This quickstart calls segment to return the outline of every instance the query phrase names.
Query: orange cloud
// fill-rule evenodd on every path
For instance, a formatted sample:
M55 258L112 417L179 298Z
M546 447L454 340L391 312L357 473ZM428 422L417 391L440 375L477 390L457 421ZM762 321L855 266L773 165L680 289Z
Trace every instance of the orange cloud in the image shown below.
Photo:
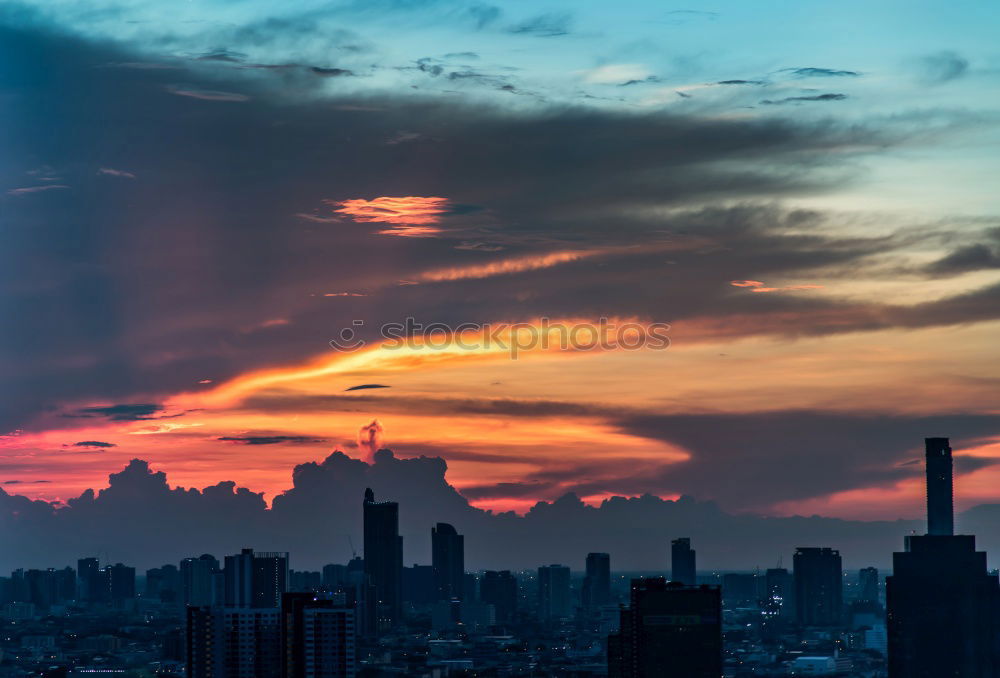
M433 226L441 221L441 216L447 212L448 200L442 197L429 197L409 196L399 197L381 196L370 200L358 198L341 201L326 201L338 208L333 211L348 216L357 222L393 224L391 228L380 231L379 234L407 236L427 236L441 231Z
M551 267L559 264L595 256L603 252L596 250L594 251L566 251L556 252L544 255L514 258L478 265L440 269L426 272L420 275L422 280L435 282L483 278Z
M750 291L756 293L767 293L779 291L788 291L803 290L822 289L824 285L807 284L786 286L774 287L767 287L764 282L753 280L734 280L729 282L731 286L742 288L750 288Z

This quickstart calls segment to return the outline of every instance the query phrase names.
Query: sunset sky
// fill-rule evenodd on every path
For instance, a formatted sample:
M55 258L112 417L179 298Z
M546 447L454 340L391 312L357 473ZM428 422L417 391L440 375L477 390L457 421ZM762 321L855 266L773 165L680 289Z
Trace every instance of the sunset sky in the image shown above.
M958 508L1000 502L1000 59L997 4L978 1L696 3L443 0L256 1L48 0L0 8L0 481L8 493L64 503L139 457L185 488L232 480L272 499L290 487L293 466L341 451L360 460L387 446L399 457L439 456L447 461L447 480L477 507L521 512L572 491L590 504L615 495L714 500L726 511L884 519L921 516L923 437L950 436L956 452ZM404 347L382 344L379 327L408 319L423 323L596 325L602 317L640 332L668 323L669 348L526 348L515 357L466 328L462 345L426 339Z

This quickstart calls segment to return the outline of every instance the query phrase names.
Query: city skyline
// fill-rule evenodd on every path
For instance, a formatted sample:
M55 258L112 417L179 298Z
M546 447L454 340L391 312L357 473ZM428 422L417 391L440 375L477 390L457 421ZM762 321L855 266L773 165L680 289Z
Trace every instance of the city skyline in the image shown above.
M0 536L9 547L0 556L0 568L63 566L84 554L150 567L182 556L226 550L236 552L250 543L261 549L291 552L293 568L317 568L333 560L347 561L363 548L363 515L357 493L366 486L399 505L398 530L404 544L402 563L432 564L432 529L446 521L464 536L466 569L532 569L540 563L565 563L582 572L584 555L597 549L610 553L617 569L636 572L671 572L672 542L689 537L698 554L697 572L772 569L780 560L789 565L797 548L823 545L842 551L846 569L873 566L887 569L903 535L926 532L927 521L849 521L816 516L781 518L727 513L711 502L663 500L651 495L632 499L616 498L594 508L573 497L539 505L525 515L490 513L474 507L445 481L442 459L398 459L388 450L382 450L372 465L335 453L322 464L305 463L296 470L297 484L270 509L259 495L225 482L200 492L170 486L167 475L138 460L113 476L109 487L95 495L85 494L58 511L43 503L0 494L0 500L18 519L0 526ZM999 550L998 507L986 505L956 516L957 531L976 535L994 567ZM162 525L155 533L146 528L153 523Z
M208 553L145 570L141 592L136 567L81 556L76 568L16 569L0 580L0 616L6 647L20 647L12 671L58 660L70 674L137 672L144 664L164 674L201 678L255 678L405 674L429 678L427 671L525 673L604 675L613 678L824 675L863 678L936 678L952 674L970 678L994 678L1000 666L1000 579L972 534L955 534L953 452L948 438L925 438L926 530L907 534L883 586L879 568L868 565L849 577L838 547L796 546L791 572L780 565L761 571L697 571L691 537L671 539L671 575L616 571L609 552L588 551L583 573L556 562L532 570L465 569L465 536L451 524L438 522L423 537L432 544L432 565L404 565L399 502L380 498L367 486L361 495L362 550L345 563L325 563L320 570L292 570L289 552L263 552L245 547L221 560ZM128 621L138 615L154 626L124 649L117 634L91 639L96 619L124 624L117 633L130 636ZM384 449L375 453L376 463L408 463ZM56 625L73 631L58 636L33 633ZM125 668L88 668L110 659ZM633 531L636 524L618 519L617 529ZM588 529L587 543L600 543L600 534ZM654 551L657 544L647 537L643 546ZM520 554L529 552L520 533Z

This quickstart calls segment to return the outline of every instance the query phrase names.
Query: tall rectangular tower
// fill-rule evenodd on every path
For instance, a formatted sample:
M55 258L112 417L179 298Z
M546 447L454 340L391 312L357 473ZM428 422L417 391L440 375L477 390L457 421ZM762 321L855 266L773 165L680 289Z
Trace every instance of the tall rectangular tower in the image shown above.
M369 488L365 492L363 505L364 527L364 571L375 591L376 601L376 625L380 631L392 627L401 621L402 602L401 598L403 561L402 538L399 534L399 507L397 502L376 502L373 491Z
M829 548L799 547L793 557L795 600L798 622L805 626L836 626L841 623L843 587L842 561L838 550Z
M607 604L610 600L610 555L606 553L588 553L586 560L586 568L582 591L582 601L584 608L591 610Z
M671 580L690 586L696 585L696 552L691 547L691 539L686 537L673 540L671 544Z
M947 438L927 438L926 442L928 534L907 536L904 541L905 552L893 553L893 574L886 578L886 594L889 678L997 678L1000 670L1000 578L988 572L986 552L977 551L973 535L953 535L952 508L952 457Z
M437 523L436 527L432 528L432 562L434 582L436 593L435 599L440 600L463 599L464 571L464 536L457 533L456 529L452 525L445 523Z
M937 536L950 536L954 534L953 515L952 451L950 447L948 438L925 438L926 469L927 517L928 527L927 534Z

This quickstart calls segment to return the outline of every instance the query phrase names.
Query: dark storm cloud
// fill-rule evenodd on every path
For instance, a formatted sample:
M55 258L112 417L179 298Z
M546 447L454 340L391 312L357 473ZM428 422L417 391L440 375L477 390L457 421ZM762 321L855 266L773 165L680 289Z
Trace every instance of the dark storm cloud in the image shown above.
M447 98L308 96L282 78L199 60L192 69L106 68L107 64L151 63L148 57L43 31L3 28L0 37L0 63L18 65L0 71L0 86L11 92L10 139L1 167L20 177L42 165L67 169L60 178L74 189L8 198L3 206L8 239L0 268L0 313L19 320L0 336L9 387L2 392L0 431L23 426L57 406L79 407L80 401L144 402L185 389L211 373L217 382L254 367L292 362L327 351L330 337L357 318L369 329L413 314L428 322L482 321L543 315L622 313L669 321L712 313L740 313L747 332L812 333L886 325L881 309L768 295L736 296L726 280L771 278L846 262L857 264L899 245L895 240L837 240L821 216L738 204L836 187L856 173L850 163L865 153L926 137L927 119L894 118L892 131L862 124L697 117L658 112L636 114L568 107L523 111L458 103ZM408 195L446 197L455 208L443 215L439 238L402 238L375 234L379 225L330 220L325 200ZM640 244L633 254L600 257L551 269L478 280L398 286L425 270L568 249ZM109 181L94 170L98 167L126 167L142 181ZM246 100L212 100L170 93L181 84L186 92L238 94ZM120 120L114 131L131 139L127 146L109 142L107 119ZM403 130L435 142L386 144ZM327 292L370 289L368 298L325 297ZM657 245L677 241L679 252L658 252ZM700 205L721 200L733 207L704 209ZM92 411L77 416L112 416Z
M117 446L116 444L108 442L102 441L81 441L73 443L74 447L104 448L112 448Z
M926 267L929 273L936 274L952 274L985 269L1000 268L1000 257L994 249L984 244L977 244L967 246L954 250L942 258Z
M931 85L943 84L961 78L969 71L969 61L956 52L948 49L937 53L927 55L917 60L916 65L918 76L924 83Z
M991 227L980 234L969 237L980 241L958 247L952 250L948 254L927 266L925 270L929 274L935 276L944 276L955 275L972 271L1000 268L1000 227Z
M106 418L112 421L133 421L159 418L156 414L164 408L159 404L119 404L118 405L89 407L81 409L63 416L77 418Z
M619 410L594 405L550 400L538 400L451 398L414 398L406 396L360 395L345 396L341 395L262 394L250 397L243 402L240 409L246 411L269 412L321 412L356 411L360 407L377 407L381 412L429 415L465 415L515 417L540 417L607 416L619 414Z
M885 486L923 472L919 465L902 467L901 463L921 453L923 436L950 436L957 454L968 443L995 435L1000 428L1000 417L993 415L950 415L928 416L839 414L809 411L784 411L769 413L643 416L624 418L618 423L623 431L664 441L691 451L691 460L666 466L659 475L623 478L620 484L609 483L609 491L641 490L655 487L662 493L673 491L701 497L724 497L728 507L761 508L783 501L800 500L846 490ZM960 462L975 466L974 460Z
M296 568L317 568L328 562L346 562L351 556L350 542L360 543L362 519L360 498L364 487L373 487L377 499L398 501L406 562L430 562L429 529L440 520L453 524L465 537L467 562L472 569L488 566L516 569L536 566L540 562L566 562L580 568L582 554L594 550L611 552L615 569L661 569L667 566L665 551L650 548L650 544L665 544L678 534L691 535L703 567L750 568L790 555L795 546L819 543L841 549L847 567L888 564L892 551L901 549L904 534L925 529L922 521L866 522L814 517L771 518L725 512L715 504L685 497L673 502L647 495L632 498L614 497L595 507L585 505L573 494L537 504L525 515L493 514L475 508L445 480L446 462L434 456L400 460L387 450L380 450L371 465L335 452L323 461L300 464L294 470L291 488L275 498L269 511L261 495L227 481L199 490L168 486L166 474L152 471L147 462L136 459L109 478L109 486L97 492L88 490L62 507L0 491L0 538L6 546L0 554L0 567L43 567L74 562L80 554L113 547L116 558L143 569L208 551L221 558L251 543L294 553ZM1000 506L980 506L956 517L959 530L973 528L981 547L994 554L1000 546Z
M297 435L242 435L238 436L224 436L216 439L225 442L230 442L247 445L261 445L284 444L300 445L303 444L316 444L326 442L326 439L311 436Z

